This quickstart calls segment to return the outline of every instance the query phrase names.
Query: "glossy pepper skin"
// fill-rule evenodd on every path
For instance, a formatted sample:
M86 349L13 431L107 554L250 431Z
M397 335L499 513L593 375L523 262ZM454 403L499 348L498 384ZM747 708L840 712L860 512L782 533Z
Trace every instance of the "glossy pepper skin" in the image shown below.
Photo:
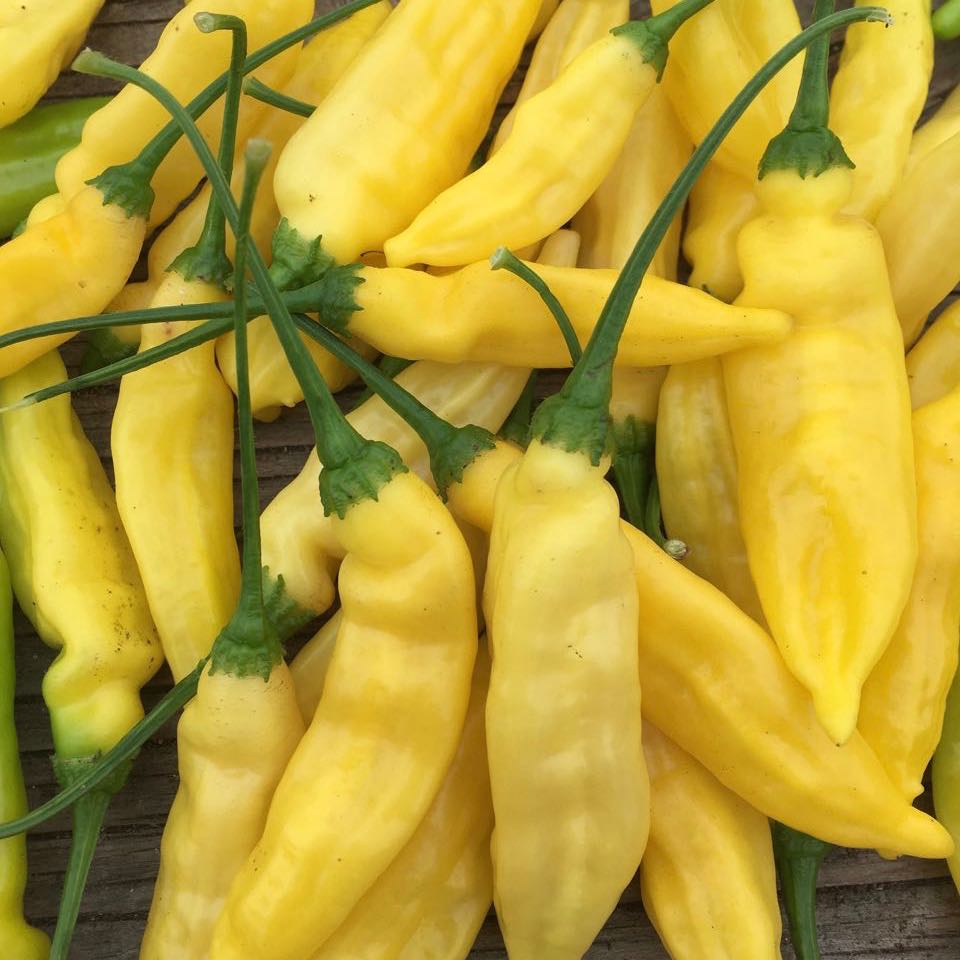
M570 357L552 316L538 295L520 279L504 271L493 271L485 261L442 276L400 268L354 267L330 271L322 281L328 290L321 296L320 313L324 324L359 338L388 355L424 358L447 363L498 362L540 369L570 366ZM714 355L752 343L782 340L790 328L790 320L784 312L730 307L699 291L652 276L645 279L632 310L616 362L629 367L654 366ZM531 265L560 300L582 342L586 342L618 274L614 271ZM523 326L514 321L517 316L525 317Z
M911 591L893 639L864 685L859 730L884 764L892 780L910 801L923 791L921 779L938 742L949 687L957 668L960 627L960 525L952 499L960 481L960 390L955 387L950 393L914 411L913 421L920 549Z
M657 467L663 517L667 534L685 543L689 549L682 561L690 570L722 591L759 624L765 622L751 575L741 528L737 497L737 460L729 424L722 366L717 358L671 366L660 392L656 445Z
M907 803L887 777L879 761L857 732L841 748L831 741L816 718L810 696L787 669L770 636L718 590L685 569L643 534L624 522L622 528L632 548L641 611L637 633L643 689L643 716L696 758L727 787L765 815L842 846L893 849L934 858L948 854L952 844L940 825ZM448 493L451 511L484 531L491 529L496 488L507 470L521 455L514 446L499 442L495 449L478 456ZM708 674L701 667L706 661L713 666Z
M381 250L384 242L408 225L422 208L464 173L483 138L502 89L515 66L540 6L539 0L499 0L481 5L465 0L411 0L391 14L388 23L284 149L274 178L274 192L283 218L308 242L321 237L323 250L341 263L353 262L362 252Z
M214 640L229 619L240 592L240 564L234 529L233 469L234 465L233 397L215 365L215 343L210 342L123 378L112 424L111 449L115 469L118 509L137 562L166 657L176 681L184 678L209 651ZM224 300L226 293L214 283L186 280L178 271L170 271L154 298L153 306ZM188 322L144 324L141 351L163 343L193 325Z
M912 405L915 410L939 399L952 390L960 381L960 301L946 309L927 330L907 355L906 365Z
M723 361L730 422L737 457L740 518L752 574L768 623L788 666L812 694L819 717L835 741L842 744L855 728L862 684L891 639L908 594L917 552L916 503L909 398L899 326L888 286L879 236L864 221L838 216L852 188L848 169L833 168L817 177L802 178L789 170L770 171L757 187L765 212L742 231L738 248L746 284L737 304L774 304L795 314L798 324L784 345L747 349Z
M333 521L333 533L345 556L338 580L343 618L320 704L274 795L263 836L234 883L214 936L210 959L310 960L409 840L429 808L455 752L466 713L476 649L477 628L473 566L463 538L437 496L413 473L395 474L372 499L359 500ZM314 908L302 910L302 891L308 886L316 895Z
M6 127L29 112L53 83L62 68L79 49L90 25L103 4L103 0L5 0L0 6L0 91L0 128Z
M673 960L780 960L781 922L769 820L721 784L713 775L651 724L644 725L644 749L651 781L651 836L639 871L644 908Z
M318 478L322 471L315 449L296 478L286 486L263 512L261 519L263 562L273 575L282 574L288 595L304 609L318 615L326 611L334 600L336 572L344 554L333 532L333 523L316 504ZM447 421L460 426L470 423L497 431L509 414L527 381L529 370L477 364L454 367L422 360L401 373L395 380ZM385 442L398 451L406 464L421 477L429 478L430 470L426 447L413 430L378 398L372 397L348 415L348 421L367 438Z
M930 0L894 0L886 6L893 18L893 25L885 29L873 29L871 25L852 25L847 32L838 70L833 80L830 99L831 129L837 134L855 165L852 194L844 211L872 221L896 188L906 164L913 131L927 97L933 66L933 35L930 20Z
M493 822L484 728L484 714L490 670L489 657L482 648L478 652L467 714L457 751L434 800L411 839L312 960L331 960L348 957L358 960L465 960L493 901L493 887L490 842Z
M12 614L12 593L6 560L0 554L0 818L5 822L23 815L28 808L20 762L14 718L15 676L14 637ZM23 914L23 897L27 879L27 859L25 834L0 841L0 951L4 956L21 960L47 960L49 941L45 934L27 924Z
M492 644L493 664L487 708L487 738L496 824L493 845L495 903L509 954L518 960L583 956L612 911L642 858L648 832L649 786L641 745L640 696L636 659L635 626L638 614L630 553L621 533L617 495L585 454L573 453L534 440L521 460L504 474L497 491L484 596L484 613Z
M107 102L105 98L92 97L39 106L10 126L0 131L0 181L4 184L3 195L0 201L0 237L8 237L29 213L34 203L55 191L53 174L56 163L63 154L78 143L83 125L88 117Z
M960 250L955 225L960 203L960 192L956 187L956 171L960 162L960 132L949 138L915 163L881 209L876 224L884 244L891 286L906 346L910 347L921 333L928 315L950 292L960 277L956 264Z

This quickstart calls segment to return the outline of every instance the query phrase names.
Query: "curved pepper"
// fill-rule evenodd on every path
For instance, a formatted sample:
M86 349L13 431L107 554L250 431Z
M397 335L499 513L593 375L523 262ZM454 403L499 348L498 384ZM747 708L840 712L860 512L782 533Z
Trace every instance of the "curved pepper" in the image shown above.
M892 195L904 171L914 128L926 101L933 68L933 37L930 20L930 0L891 0L886 6L893 18L892 26L882 30L872 29L870 25L853 25L847 33L837 72L833 80L830 97L830 124L855 164L852 193L844 212L873 221L887 199Z
M916 165L944 142L960 132L960 86L956 86L930 118L914 131L910 144L910 149L904 174L909 174Z
M960 381L960 300L949 307L923 335L907 355L906 365L912 405L915 410L939 399L952 390Z
M15 681L14 634L12 615L12 596L8 566L0 553L0 817L4 822L17 818L26 812L27 804L19 755L14 717ZM23 897L27 879L26 837L22 835L0 841L0 951L4 956L21 960L47 960L49 941L45 934L27 924L23 914Z
M960 132L952 136L915 163L897 187L877 217L876 225L884 244L890 283L907 348L912 345L922 330L928 315L950 292L960 277L956 264L960 253L960 240L955 228L960 208L960 191L955 189L957 171L960 167Z
M0 7L0 119L0 128L7 126L29 112L56 79L62 68L80 48L87 31L103 4L103 0L5 0Z
M808 54L798 104L785 131L771 142L762 164L758 193L764 213L741 231L738 250L746 284L737 304L773 304L796 313L798 325L782 345L747 349L723 360L730 423L737 457L740 516L750 567L767 622L789 668L812 694L817 713L831 737L842 744L856 727L861 687L891 639L909 592L917 551L916 501L909 401L900 330L887 279L881 239L865 221L840 215L852 188L848 157L826 125L826 45Z
M555 15L560 4L560 0L542 0L539 12L530 32L528 39L532 39L540 35Z
M363 252L380 250L387 239L406 227L419 211L466 170L489 125L497 99L515 65L540 6L540 0L495 0L481 5L468 0L405 0L377 37L283 150L273 184L280 212L306 247L320 238L323 250L341 263L352 262Z
M615 164L637 115L661 75L667 56L667 44L675 29L712 0L683 0L661 17L621 25L580 53L547 88L519 106L514 124L501 148L480 168L435 198L406 229L386 242L384 249L389 266L406 266L417 263L445 266L465 265L491 255L500 246L518 250L540 240L567 222L591 196Z
M99 754L112 748L144 714L138 692L162 664L162 655L134 558L121 526L113 494L97 454L85 436L66 396L5 414L0 419L0 541L9 560L14 589L20 606L46 643L62 650L43 678L43 694L51 716L57 775L64 787L89 768ZM74 808L74 839L52 956L62 959L66 955L96 838L111 797L124 784L127 767L119 775L82 799ZM35 388L64 380L66 370L55 351L0 382L0 402L8 404ZM64 529L73 531L69 539L61 536Z
M919 540L920 548L911 591L893 639L864 685L859 730L884 764L892 780L910 801L923 791L921 779L938 742L949 686L957 669L960 626L960 525L953 499L960 482L960 389L955 387L950 393L916 410L912 416L916 471Z
M320 281L319 306L322 323L367 342L385 354L457 363L468 361L509 363L534 368L569 367L570 359L553 317L536 292L506 271L493 271L485 260L442 277L403 268L350 267L333 269ZM631 312L617 362L629 367L654 366L714 355L754 343L780 340L789 331L790 319L779 311L734 308L687 287L651 276L646 278ZM616 271L530 265L558 297L582 343L588 339L600 309L617 278Z
M716 780L714 776L652 725L644 725L644 748L651 779L651 826L649 842L639 871L644 908L673 960L780 960L781 920L769 823L763 816Z

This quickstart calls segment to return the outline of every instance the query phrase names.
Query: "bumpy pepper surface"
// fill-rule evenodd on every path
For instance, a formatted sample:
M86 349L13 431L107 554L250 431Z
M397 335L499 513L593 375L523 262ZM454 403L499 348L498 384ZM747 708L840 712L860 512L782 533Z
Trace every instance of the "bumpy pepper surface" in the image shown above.
M0 128L7 126L26 114L39 100L56 79L61 69L79 49L90 25L103 4L103 0L5 0L0 6L0 116Z
M357 259L362 252L381 250L384 242L408 225L433 198L463 175L483 138L502 89L515 66L540 6L539 0L496 0L485 5L463 0L408 0L390 16L388 23L284 149L274 180L274 191L282 215L307 243L321 238L323 250L343 264Z
M769 823L766 818L721 784L714 776L651 724L644 725L644 749L651 780L651 836L641 865L640 878L644 907L673 960L780 960L781 920Z

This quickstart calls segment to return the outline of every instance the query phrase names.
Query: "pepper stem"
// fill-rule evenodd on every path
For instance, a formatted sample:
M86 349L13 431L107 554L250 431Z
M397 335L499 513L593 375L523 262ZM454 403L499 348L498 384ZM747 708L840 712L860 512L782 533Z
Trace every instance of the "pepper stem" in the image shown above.
M798 960L821 960L816 925L816 901L818 876L821 865L831 846L820 840L778 823L772 823L775 858L786 910L792 943Z
M873 7L862 7L835 13L810 26L776 53L746 85L724 112L695 151L642 234L613 288L583 355L560 392L543 403L534 417L531 434L546 443L586 454L595 465L599 464L607 445L613 365L625 325L642 280L665 233L684 204L702 169L712 157L729 131L771 79L796 55L816 40L842 25L859 21L888 21L887 11Z
M778 170L794 170L802 179L810 175L817 177L833 167L854 167L838 137L829 130L829 99L828 76L829 34L825 34L808 47L796 104L785 129L770 142L760 163L758 175L761 179L769 173ZM814 11L814 22L820 21L834 12L835 0L816 0Z
M658 82L662 76L668 57L668 44L673 35L685 22L712 2L712 0L680 0L666 11L642 21L630 21L615 28L611 32L617 36L627 36L639 46L643 59L656 70Z
M309 118L316 109L315 105L311 104L285 94L271 87L254 77L249 77L243 83L243 92L251 98L275 108L280 109L301 117Z
M517 402L499 431L499 436L519 447L524 448L528 445L530 426L533 414L538 375L538 371L534 370L530 375Z

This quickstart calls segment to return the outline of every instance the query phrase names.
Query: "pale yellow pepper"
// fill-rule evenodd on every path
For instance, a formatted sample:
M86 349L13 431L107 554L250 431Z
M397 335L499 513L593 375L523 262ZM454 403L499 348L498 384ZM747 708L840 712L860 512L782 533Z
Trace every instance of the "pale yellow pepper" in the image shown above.
M960 84L953 90L929 119L914 131L904 173L908 174L915 166L944 142L960 132Z
M840 744L855 730L862 684L890 641L907 598L917 553L916 500L908 391L899 326L889 290L880 238L865 221L839 215L853 186L849 169L834 167L819 175L802 178L792 169L773 169L757 185L764 213L742 230L738 247L746 284L737 304L775 304L797 316L797 327L782 345L747 349L723 360L729 415L737 458L740 517L751 571L771 632L791 670L810 691L825 729Z
M892 0L884 5L893 17L892 25L882 30L867 24L853 24L847 31L838 70L833 80L830 101L830 124L856 166L853 176L853 190L844 212L873 221L896 188L906 165L914 127L926 101L933 65L933 36L930 18L931 0ZM866 0L856 0L856 6L866 6Z
M782 928L769 820L724 786L697 761L649 723L644 726L644 749L651 780L651 814L650 837L640 870L641 889L645 910L673 960L779 960Z
M917 409L939 399L952 390L960 381L960 300L951 305L927 330L907 355L906 366L913 408Z
M540 0L493 0L482 5L469 0L404 0L378 35L283 150L274 180L274 192L282 215L307 242L322 239L322 249L343 264L356 260L363 252L381 250L384 242L403 228L440 192L463 175L485 134L501 91L515 66L540 8Z
M529 39L532 39L540 35L555 15L557 10L560 5L560 0L542 0L539 12L530 32Z
M103 4L103 0L3 0L0 6L0 127L5 127L30 111L56 79L60 71L80 47L89 27Z

